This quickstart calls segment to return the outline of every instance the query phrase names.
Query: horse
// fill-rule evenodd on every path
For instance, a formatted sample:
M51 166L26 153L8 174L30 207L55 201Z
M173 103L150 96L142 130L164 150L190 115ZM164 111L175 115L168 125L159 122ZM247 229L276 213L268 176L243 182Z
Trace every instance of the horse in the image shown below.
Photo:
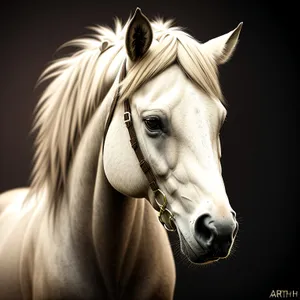
M168 20L157 19L150 21L138 8L123 26L117 18L114 29L97 25L91 28L94 34L67 42L63 47L76 47L71 55L55 60L43 72L38 82L47 84L36 106L33 130L35 134L35 153L30 187L16 189L2 193L0 199L0 299L9 300L29 299L40 300L99 299L164 300L173 299L176 278L174 258L166 230L178 232L182 253L194 264L207 264L228 257L238 231L236 215L229 202L222 177L221 162L220 129L226 117L226 105L218 79L218 66L226 62L232 56L238 41L242 23L228 33L202 43Z

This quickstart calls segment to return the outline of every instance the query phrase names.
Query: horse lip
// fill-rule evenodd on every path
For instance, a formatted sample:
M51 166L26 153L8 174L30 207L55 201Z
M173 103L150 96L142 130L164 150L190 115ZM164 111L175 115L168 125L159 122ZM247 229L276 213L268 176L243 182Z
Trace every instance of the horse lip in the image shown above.
M177 228L178 234L181 246L181 250L184 255L191 261L197 260L199 257L199 253L198 255L195 251L186 240L184 236L181 232L177 226ZM201 251L201 256L206 255L206 251L203 250L205 249L200 249Z
M183 254L187 257L189 261L195 264L202 264L200 265L209 264L215 262L221 259L225 258L226 257L221 257L214 254L214 252L202 249L201 248L201 252L197 254L195 251L189 244L186 240L182 233L181 233L179 229L178 228L178 233L181 245L181 249Z
M209 255L203 255L205 256L200 256L195 260L191 261L194 263L199 264L209 264L217 261L222 258L218 257L214 257Z

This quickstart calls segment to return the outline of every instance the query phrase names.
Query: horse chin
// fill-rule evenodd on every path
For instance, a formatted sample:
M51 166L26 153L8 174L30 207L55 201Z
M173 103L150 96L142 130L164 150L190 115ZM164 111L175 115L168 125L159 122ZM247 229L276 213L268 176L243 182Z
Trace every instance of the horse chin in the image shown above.
M201 265L206 265L211 264L218 261L221 258L219 257L215 257L211 255L208 253L203 254L203 253L198 254L198 255L194 252L189 252L191 251L185 252L187 251L182 251L183 253L188 259L192 264Z
M190 259L188 256L189 261L194 264L200 265L204 265L211 264L219 260L221 258L212 257L209 255L203 255L199 256L195 259Z

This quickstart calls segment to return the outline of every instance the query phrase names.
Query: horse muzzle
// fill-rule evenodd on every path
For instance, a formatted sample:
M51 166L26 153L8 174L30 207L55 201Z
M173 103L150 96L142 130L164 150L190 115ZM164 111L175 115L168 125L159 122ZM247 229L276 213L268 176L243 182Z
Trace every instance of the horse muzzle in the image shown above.
M235 213L232 213L231 217L215 219L209 214L204 214L197 218L194 224L194 237L199 247L203 252L199 255L194 255L191 261L195 263L207 263L219 260L228 257L233 244L235 238L237 234L239 225L235 218Z

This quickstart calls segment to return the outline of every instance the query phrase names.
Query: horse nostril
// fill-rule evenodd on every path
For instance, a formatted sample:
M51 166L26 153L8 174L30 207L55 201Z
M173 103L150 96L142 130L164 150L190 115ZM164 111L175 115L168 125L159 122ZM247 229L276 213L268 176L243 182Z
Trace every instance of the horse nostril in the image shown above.
M215 232L215 228L212 224L212 220L210 215L209 214L205 214L197 218L195 225L195 237L202 247L206 247L211 246L214 236Z
M239 225L237 221L236 224L236 225L232 235L233 239L235 238L237 234L239 229Z
M236 212L232 210L231 213L233 217L234 220L236 220Z

